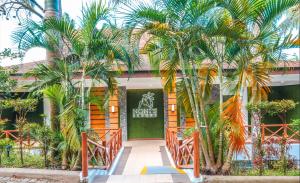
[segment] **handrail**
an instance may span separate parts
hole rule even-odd
[[[199,131],[194,131],[192,135],[187,138],[183,140],[182,139],[178,139],[176,130],[175,132],[173,128],[167,128],[166,135],[166,145],[171,154],[172,157],[177,168],[193,168],[194,170],[194,175],[195,177],[199,177],[200,168],[199,167],[199,160],[200,156],[199,147]]]
[[[299,131],[292,129],[291,126],[295,126],[296,125],[288,124],[262,124],[260,125],[261,131],[261,139],[262,143],[266,143],[270,142],[271,139],[274,139],[278,141],[284,140],[286,144],[287,143],[291,144],[294,143],[300,143],[300,135]]]
[[[259,128],[259,131],[261,135],[261,141],[262,143],[266,143],[270,141],[270,139],[275,138],[277,139],[275,140],[281,140],[284,138],[288,141],[286,142],[291,144],[296,143],[300,143],[300,132],[293,129],[290,127],[297,126],[293,124],[266,124],[262,123],[256,128]],[[185,130],[190,128],[178,127],[169,127],[170,130],[175,132],[178,134],[182,134],[184,129]],[[253,139],[249,139],[250,135],[251,135],[253,126],[251,125],[244,125],[244,127],[249,135],[246,135],[246,138],[251,141]],[[206,126],[201,126],[198,128],[206,128]]]
[[[89,165],[94,167],[96,166],[101,169],[109,170],[112,164],[120,150],[122,146],[122,132],[121,128],[117,129],[96,129],[99,130],[111,131],[113,133],[112,134],[108,140],[108,141],[104,140],[96,141],[93,139],[89,138],[86,132],[82,132],[82,173],[83,177],[88,176],[88,174],[87,170]],[[91,163],[96,163],[96,165]]]
[[[177,168],[194,168],[194,174],[198,171],[195,167],[194,161],[198,162],[198,160],[195,160],[195,155],[194,155],[197,143],[195,143],[196,138],[194,136],[195,131],[192,135],[183,139],[179,138],[185,129],[189,129],[182,127],[169,127],[166,131],[166,145]],[[276,138],[277,142],[274,143],[280,142],[277,140],[283,140],[284,143],[300,143],[300,135],[299,131],[292,129],[291,127],[296,125],[288,124],[265,124],[263,123],[257,126],[261,135],[261,139],[262,144],[266,143],[270,143],[272,139]],[[245,125],[246,131],[252,132],[253,125]],[[200,126],[200,128],[206,128],[206,126]]]
[[[103,130],[104,132],[104,134],[100,136],[99,134],[99,138],[102,140],[105,140],[107,135],[111,132],[113,132],[119,130],[118,128],[93,128],[94,131],[99,133],[100,134]]]

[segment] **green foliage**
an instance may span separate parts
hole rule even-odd
[[[14,141],[8,138],[3,138],[5,139],[0,139],[0,148],[2,148],[9,145],[13,146],[14,145]]]
[[[266,101],[265,101],[255,104],[249,103],[247,106],[248,110],[251,111],[257,112],[260,111],[264,113],[268,114],[272,116],[288,112],[289,111],[295,109],[295,108],[298,103],[297,103],[292,100],[288,100],[282,99],[284,100]]]
[[[44,165],[44,157],[36,153],[30,153],[29,150],[25,150],[24,153],[24,163],[21,162],[18,150],[16,149],[12,149],[9,157],[8,158],[4,152],[1,157],[2,159],[2,163],[0,166],[6,168],[45,168]]]
[[[7,153],[6,157],[9,157],[9,152],[10,154],[9,150],[10,151],[14,144],[14,143],[11,139],[7,138],[3,138],[5,139],[1,139],[0,142],[0,166],[2,163],[2,155],[4,151],[5,149],[6,151],[6,155]]]
[[[284,174],[284,172],[282,170],[278,169],[274,170],[274,169],[271,170],[268,169],[264,170],[264,176],[300,176],[300,173],[298,169],[291,169],[286,172],[286,174]],[[242,169],[236,170],[238,169],[233,169],[231,173],[231,175],[238,176],[260,176],[260,174],[259,170],[255,169]]]
[[[138,59],[135,52],[129,45],[129,41],[127,38],[127,32],[122,29],[117,28],[110,20],[110,9],[103,1],[95,1],[83,7],[81,17],[78,22],[72,19],[68,15],[64,15],[58,18],[54,17],[38,22],[28,20],[13,34],[13,38],[18,45],[21,51],[26,51],[31,48],[36,47],[42,47],[49,51],[60,52],[48,60],[53,60],[52,64],[48,65],[40,64],[26,75],[36,77],[37,81],[27,87],[36,94],[45,94],[56,106],[59,110],[57,117],[60,124],[50,126],[58,126],[56,130],[61,132],[63,139],[62,143],[64,147],[63,158],[71,162],[71,167],[80,164],[79,158],[81,141],[80,136],[81,132],[87,130],[88,125],[87,115],[88,117],[87,108],[91,101],[100,104],[90,96],[91,87],[100,84],[106,85],[110,94],[116,89],[117,82],[115,77],[119,75],[125,66],[130,73]],[[76,82],[73,80],[75,73],[77,76],[80,72],[80,80]],[[86,83],[86,78],[91,78],[91,85]],[[61,52],[61,44],[65,43],[65,49]],[[54,114],[51,118],[55,119]]]
[[[29,112],[34,112],[36,110],[37,102],[38,102],[37,99],[30,99],[32,98],[24,99],[18,98],[16,99],[11,99],[4,101],[5,105],[9,107],[9,108],[13,108],[15,112],[16,112],[23,117],[23,115],[25,115]]]
[[[48,161],[47,156],[50,149],[50,145],[54,138],[54,135],[52,130],[47,126],[43,125],[44,126],[37,124],[33,123],[26,126],[26,128],[30,131],[31,137],[32,135],[34,139],[39,142],[42,148],[42,152],[44,157],[44,166],[47,167],[48,165]]]
[[[5,48],[4,50],[0,52],[0,60],[6,58],[14,59],[19,58],[21,58],[21,60],[24,56],[24,54],[19,52],[13,52],[12,49],[8,48]]]
[[[9,92],[13,91],[17,84],[17,81],[13,79],[11,79],[10,75],[16,73],[17,70],[14,68],[4,68],[0,66],[0,92],[4,94],[4,96],[7,95],[9,95]]]
[[[195,128],[187,128],[189,129],[185,129],[183,132],[183,136],[184,138],[192,136],[192,135],[195,130]]]
[[[292,123],[292,128],[299,132],[300,132],[300,119],[292,119],[291,125]]]
[[[0,100],[0,129],[4,129],[3,128],[8,120],[6,119],[2,119],[2,114],[4,110],[10,108],[10,107],[6,101],[7,100],[2,99],[4,100]]]
[[[21,139],[22,141],[24,134],[24,128],[27,122],[26,116],[28,112],[33,112],[36,110],[37,102],[38,102],[37,99],[32,99],[30,98],[26,99],[22,99],[19,98],[15,99],[9,99],[4,101],[5,105],[9,107],[9,108],[13,108],[13,109],[17,114],[16,122],[16,126],[18,130],[18,135],[20,140]],[[20,151],[21,163],[24,164],[23,149],[23,145],[21,142],[19,145]]]

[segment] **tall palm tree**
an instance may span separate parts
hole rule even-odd
[[[159,62],[163,69],[169,71],[167,75],[174,77],[178,67],[182,74],[182,79],[184,83],[191,108],[190,108],[196,122],[195,125],[196,130],[201,123],[202,119],[205,120],[204,107],[203,99],[199,95],[201,89],[197,71],[198,67],[202,60],[195,59],[196,53],[201,57],[201,53],[195,44],[201,37],[201,30],[204,26],[200,21],[205,19],[210,10],[214,8],[216,2],[210,1],[205,1],[201,4],[195,0],[188,0],[184,1],[158,1],[158,6],[142,5],[137,6],[126,18],[129,27],[136,29],[133,35],[139,37],[146,32],[152,35],[146,46],[146,49],[151,49],[150,58],[153,62]],[[201,130],[200,131],[200,137],[201,147],[205,160],[208,169],[214,170],[214,158],[212,146],[208,147]],[[209,125],[207,122],[207,131],[206,135],[209,143],[211,139],[209,133]]]
[[[14,40],[19,43],[19,48],[23,50],[29,49],[32,47],[43,47],[50,51],[56,50],[60,53],[54,57],[61,58],[66,58],[71,59],[79,64],[80,70],[77,76],[80,76],[81,100],[80,105],[82,109],[86,109],[86,105],[85,96],[87,96],[89,92],[84,88],[89,87],[86,82],[86,77],[91,77],[94,84],[98,81],[102,82],[107,81],[109,87],[114,85],[110,84],[116,82],[112,77],[119,73],[115,72],[107,72],[110,71],[126,68],[132,70],[134,62],[137,58],[131,51],[129,46],[126,46],[126,40],[124,38],[125,32],[115,27],[110,21],[110,9],[104,6],[105,4],[95,2],[82,9],[82,17],[77,29],[76,26],[75,21],[66,16],[59,18],[49,18],[40,24],[30,21],[13,35]],[[62,41],[64,48],[60,49]],[[109,74],[105,75],[104,71]],[[101,27],[97,28],[98,24]]]
[[[94,2],[82,9],[82,16],[78,25],[67,15],[57,18],[51,17],[46,19],[40,23],[29,21],[19,30],[15,33],[13,38],[19,45],[19,49],[26,50],[35,47],[41,47],[46,48],[49,52],[58,51],[59,53],[55,55],[55,59],[63,63],[52,62],[53,68],[42,65],[30,73],[37,76],[40,80],[35,83],[34,87],[43,88],[47,88],[56,84],[60,85],[64,91],[68,91],[64,85],[79,87],[79,97],[74,99],[77,106],[80,106],[80,120],[76,118],[81,125],[79,131],[86,130],[88,126],[87,121],[87,107],[89,102],[91,87],[101,84],[107,85],[111,94],[116,88],[116,81],[115,77],[124,69],[132,70],[134,65],[134,61],[139,60],[126,42],[125,35],[127,33],[119,29],[110,22],[110,9],[104,4]],[[80,151],[78,151],[77,162],[80,162]],[[90,78],[91,84],[88,84],[86,78]],[[66,69],[71,66],[75,70],[69,69],[66,73]],[[63,44],[63,49],[60,48]]]
[[[266,46],[266,42],[272,38],[275,34],[269,34],[268,30],[274,30],[274,27],[270,26],[286,10],[298,4],[296,0],[282,1],[263,0],[247,1],[236,0],[228,1],[202,0],[187,0],[181,1],[170,0],[166,1],[155,1],[155,5],[140,4],[135,6],[131,4],[127,11],[129,11],[125,19],[127,26],[132,29],[132,40],[139,40],[144,33],[150,34],[150,39],[146,44],[144,50],[149,53],[150,62],[160,64],[160,69],[164,70],[162,74],[166,74],[166,81],[172,81],[178,68],[181,72],[187,98],[192,114],[196,122],[195,126],[196,130],[203,120],[207,127],[205,137],[200,130],[200,140],[202,152],[206,163],[206,168],[215,172],[220,168],[221,161],[224,163],[223,170],[228,171],[233,152],[243,150],[245,142],[244,119],[241,110],[241,90],[245,89],[246,80],[252,80],[252,83],[262,88],[268,79],[264,76],[268,72],[257,72],[259,69],[250,69],[246,70],[245,63],[249,58],[253,61],[258,58],[272,58],[275,46],[279,51],[285,43],[279,45],[274,44],[270,47]],[[205,101],[203,98],[203,87],[201,87],[201,76],[199,71],[202,66],[204,61],[208,61],[211,65],[207,68],[217,68],[218,75],[220,82],[220,111],[221,123],[225,123],[229,141],[226,161],[221,160],[223,156],[222,152],[223,146],[219,145],[219,152],[216,158],[214,154],[213,144],[210,143],[209,124],[205,116]],[[234,96],[223,104],[222,97],[224,71],[223,64],[234,65],[237,69],[237,83],[233,89]],[[257,48],[257,45],[269,49],[262,49],[254,55],[252,49]],[[220,137],[219,142],[223,141],[222,131],[220,131]],[[248,78],[241,74],[248,70]],[[211,79],[214,72],[206,72]],[[258,64],[246,64],[250,65],[257,68]],[[254,29],[258,26],[260,30]],[[261,77],[256,77],[259,73]]]
[[[44,3],[44,20],[51,18],[56,18],[60,17],[62,11],[61,6],[61,1],[59,0],[45,0]],[[59,128],[58,119],[56,119],[57,113],[57,109],[54,102],[50,100],[50,109],[49,107],[50,113],[50,121],[51,129],[55,131],[59,131]],[[57,57],[59,53],[57,50],[53,50],[51,51],[47,49],[46,52],[46,59],[49,65],[52,66],[53,64],[54,59],[57,58]]]

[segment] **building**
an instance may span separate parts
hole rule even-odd
[[[103,111],[99,110],[96,105],[89,105],[89,126],[95,129],[104,128],[122,128],[123,134],[123,140],[138,139],[163,139],[165,136],[166,127],[194,127],[194,120],[189,115],[184,113],[180,106],[177,105],[175,92],[168,93],[163,91],[162,83],[160,76],[154,74],[147,60],[146,56],[143,56],[143,61],[138,69],[130,76],[126,71],[117,79],[118,83],[118,91],[115,92],[114,96],[110,98],[109,107]],[[276,70],[271,75],[271,88],[270,99],[292,99],[299,103],[300,98],[297,93],[300,89],[300,62],[287,62],[285,63],[279,63]],[[23,75],[39,63],[43,63],[45,61],[22,64],[18,65],[18,72],[12,78],[17,79],[19,87],[33,82],[36,78],[24,78]],[[50,113],[49,106],[50,104],[48,99],[44,97],[42,101],[39,102],[38,111],[34,113],[30,114],[32,121],[40,122],[44,119],[38,114],[44,114],[46,122],[49,122],[49,117]],[[103,86],[92,87],[92,95],[102,97],[107,89]],[[289,114],[289,118],[300,118],[300,107],[298,105],[296,110]],[[3,115],[12,121],[14,120],[14,114],[8,112]],[[23,88],[18,88],[16,92],[26,95],[27,91]],[[216,89],[212,97],[212,101],[216,100],[218,96],[218,92]],[[224,95],[231,95],[226,90]],[[247,123],[250,124],[250,119],[246,118]],[[245,107],[248,100],[243,101]],[[215,81],[215,85],[218,86],[218,81]],[[103,135],[105,132],[98,132]],[[226,68],[229,70],[234,68]],[[245,108],[243,109],[247,112]]]

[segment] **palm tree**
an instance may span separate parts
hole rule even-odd
[[[197,68],[200,63],[199,58],[195,60],[196,53],[201,57],[200,51],[196,46],[195,42],[201,38],[201,33],[196,33],[204,27],[203,25],[198,23],[205,18],[209,10],[213,8],[215,5],[213,1],[205,1],[200,5],[198,1],[188,0],[186,1],[159,1],[157,7],[152,7],[148,5],[138,5],[127,17],[128,26],[134,29],[139,29],[134,31],[134,36],[140,37],[145,32],[152,34],[145,48],[151,52],[149,55],[151,62],[159,63],[162,67],[162,70],[167,70],[166,75],[170,77],[166,81],[172,81],[175,74],[178,67],[181,71],[182,79],[185,85],[191,111],[196,121],[195,126],[196,130],[201,123],[201,121],[205,119],[203,98],[198,94],[202,93],[198,76]],[[207,168],[213,170],[214,168],[214,159],[213,150],[210,146],[208,147],[200,129],[200,137],[201,147],[205,160]],[[209,125],[206,120],[207,131],[206,135],[209,143],[211,140],[208,129],[209,129]]]
[[[87,106],[90,101],[90,88],[96,85],[103,84],[108,87],[111,94],[116,88],[117,83],[115,77],[125,68],[131,71],[134,65],[134,61],[138,60],[134,53],[126,43],[125,32],[119,29],[110,22],[110,9],[103,4],[94,2],[82,9],[82,16],[79,24],[75,24],[74,20],[70,19],[68,15],[63,16],[60,18],[47,18],[44,22],[38,23],[29,21],[19,30],[15,33],[13,38],[19,43],[19,48],[23,50],[27,50],[33,47],[42,47],[51,52],[56,51],[60,53],[55,55],[55,62],[52,62],[52,66],[41,65],[34,69],[29,74],[37,77],[38,81],[34,83],[32,89],[43,89],[45,91],[54,86],[58,85],[61,87],[54,87],[52,90],[60,89],[65,92],[64,96],[46,94],[53,100],[56,98],[67,98],[63,105],[59,105],[60,113],[60,130],[63,130],[62,125],[64,125],[67,118],[75,115],[77,125],[70,129],[75,129],[79,132],[87,130]],[[65,132],[65,139],[72,138],[74,143],[77,144],[75,136]],[[69,97],[68,91],[72,90],[79,86],[75,91],[77,97]],[[76,163],[74,164],[78,165],[80,161],[80,151],[77,151]],[[87,84],[86,80],[87,76],[92,84]],[[80,110],[73,107],[80,106]],[[63,42],[63,49],[60,48]]]
[[[134,61],[137,57],[131,54],[129,46],[126,46],[126,40],[124,40],[125,33],[111,24],[109,20],[109,13],[110,9],[106,8],[104,4],[100,3],[93,3],[82,10],[82,18],[77,28],[75,28],[75,22],[67,16],[64,16],[60,18],[49,18],[40,24],[30,21],[13,35],[14,40],[19,43],[19,48],[26,51],[32,47],[43,47],[50,51],[56,50],[60,53],[55,57],[60,58],[68,58],[79,64],[79,68],[81,95],[81,100],[80,104],[82,109],[85,109],[86,105],[85,97],[89,92],[84,88],[92,86],[87,86],[86,81],[86,77],[91,77],[94,83],[97,81],[103,82],[103,81],[107,82],[109,87],[114,86],[112,83],[116,82],[112,77],[119,73],[107,71],[117,70],[126,67],[130,70],[132,70]],[[60,49],[60,41],[64,43],[64,49]],[[96,28],[100,21],[101,27]]]
[[[221,161],[225,162],[223,169],[224,172],[228,171],[233,152],[243,150],[245,142],[244,119],[241,110],[241,91],[246,88],[246,80],[251,80],[253,85],[265,89],[265,85],[268,80],[268,73],[264,71],[262,65],[253,63],[247,64],[248,58],[252,62],[258,58],[270,59],[274,54],[274,50],[280,50],[286,41],[284,41],[280,44],[274,44],[270,47],[266,46],[267,40],[270,40],[274,34],[269,34],[268,30],[274,31],[274,27],[270,26],[284,11],[298,4],[298,1],[263,1],[259,0],[253,1],[246,1],[234,0],[230,1],[198,0],[186,0],[182,1],[171,0],[167,1],[157,1],[155,6],[141,4],[134,6],[131,4],[125,19],[128,27],[132,29],[132,40],[139,40],[144,33],[150,34],[149,39],[144,48],[150,57],[150,62],[160,66],[162,73],[166,79],[165,86],[174,81],[174,77],[179,68],[181,72],[184,89],[191,112],[196,122],[196,130],[203,120],[207,127],[205,139],[200,130],[200,139],[202,152],[206,163],[206,168],[215,172],[220,168]],[[211,143],[210,130],[205,111],[205,99],[203,98],[204,88],[200,85],[205,77],[201,77],[200,71],[204,61],[208,61],[210,64],[209,69],[216,68],[220,82],[220,122],[224,125],[228,135],[226,138],[230,138],[226,160],[222,161],[223,153],[223,147],[220,142],[217,158],[214,154],[213,143]],[[237,84],[233,88],[234,96],[223,104],[222,84],[224,75],[223,70],[224,64],[233,65],[237,70],[234,76],[238,76]],[[257,44],[267,49],[258,49],[261,50],[253,55],[252,49],[257,48]],[[210,78],[210,81],[215,77],[214,72],[206,72],[206,78]],[[223,141],[222,129],[219,133],[220,137],[219,142]],[[261,29],[257,32],[256,28],[258,24]],[[250,69],[249,66],[259,68],[261,69]],[[241,75],[247,71],[249,75]]]

